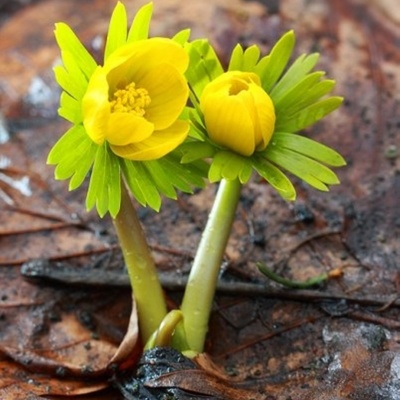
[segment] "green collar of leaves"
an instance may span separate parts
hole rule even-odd
[[[325,191],[331,186],[340,182],[331,168],[345,165],[344,159],[335,151],[313,140],[300,135],[299,131],[315,123],[340,106],[343,98],[329,95],[334,86],[334,81],[323,78],[325,72],[313,70],[318,60],[318,54],[301,55],[289,66],[295,42],[295,34],[291,31],[282,36],[267,56],[261,57],[258,46],[251,46],[245,50],[238,44],[233,51],[228,69],[257,73],[264,89],[270,95],[275,107],[276,117],[275,132],[266,149],[255,152],[251,157],[245,157],[215,145],[208,138],[198,100],[206,84],[224,72],[216,53],[207,40],[188,41],[190,30],[182,30],[173,39],[185,46],[191,59],[186,75],[191,89],[190,98],[193,107],[187,107],[181,117],[191,120],[191,130],[187,141],[174,151],[161,159],[152,161],[132,161],[119,158],[109,148],[107,144],[97,145],[88,137],[82,122],[81,102],[87,88],[89,79],[97,66],[95,61],[67,24],[60,23],[56,25],[55,35],[61,51],[62,65],[55,67],[55,76],[62,89],[59,114],[74,125],[59,140],[49,153],[47,163],[55,165],[55,179],[69,179],[69,190],[77,189],[90,176],[86,205],[88,209],[96,207],[100,217],[109,212],[114,218],[119,211],[121,200],[121,176],[125,180],[133,195],[141,205],[147,205],[156,210],[161,207],[161,196],[176,198],[176,190],[191,192],[194,187],[203,187],[205,176],[212,182],[239,178],[241,183],[246,183],[254,171],[271,184],[284,199],[295,200],[296,192],[286,172],[293,174],[317,189]],[[126,10],[122,4],[118,3],[111,17],[104,54],[105,59],[120,46],[133,41],[148,38],[152,7],[151,3],[139,9],[128,31]]]
[[[260,49],[256,46],[251,46],[245,50],[238,44],[233,51],[228,69],[256,73],[260,78],[263,88],[270,96],[274,103],[276,115],[275,131],[271,140],[266,149],[255,153],[249,157],[245,157],[215,145],[208,138],[199,104],[199,99],[205,86],[224,72],[216,53],[207,40],[197,40],[186,45],[191,61],[187,74],[191,90],[191,99],[194,108],[190,114],[195,138],[203,142],[192,141],[183,145],[184,156],[182,161],[188,163],[208,157],[211,161],[208,177],[211,182],[216,182],[222,179],[232,180],[237,178],[243,183],[248,182],[254,170],[273,186],[284,199],[294,200],[296,196],[295,188],[283,171],[287,171],[319,190],[328,191],[328,186],[339,183],[337,176],[329,167],[337,167],[345,165],[344,159],[334,150],[313,140],[300,135],[299,131],[315,123],[340,106],[343,98],[335,96],[327,96],[334,86],[334,81],[323,79],[324,71],[312,71],[318,60],[318,54],[301,55],[288,67],[295,43],[295,34],[290,30],[278,41],[267,56],[260,58]]]

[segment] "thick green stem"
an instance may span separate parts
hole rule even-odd
[[[124,258],[137,306],[141,336],[144,344],[155,330],[157,330],[167,312],[163,291],[158,278],[156,267],[149,248],[142,228],[129,194],[123,182],[122,183],[121,208],[117,216],[113,221],[123,253]]]
[[[184,318],[184,325],[187,341],[191,350],[202,352],[208,327],[209,318],[211,310],[219,273],[235,214],[240,195],[241,185],[238,180],[228,181],[224,180],[220,182],[220,186],[197,252],[190,274],[186,288],[181,308]]]

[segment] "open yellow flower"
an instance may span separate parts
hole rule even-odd
[[[100,145],[107,141],[115,154],[123,158],[133,160],[151,160],[160,158],[174,149],[183,142],[189,132],[189,123],[178,119],[186,104],[188,96],[188,86],[184,76],[189,60],[183,48],[172,40],[163,38],[153,38],[138,41],[122,46],[106,59],[104,66],[98,66],[90,78],[87,90],[82,100],[83,121],[87,134],[95,143]]]
[[[275,119],[274,106],[270,97],[262,88],[258,75],[250,72],[230,71],[221,75],[206,85],[200,99],[200,106],[204,116],[204,120],[209,137],[216,143],[245,156],[250,156],[257,150],[265,149],[271,138],[274,131]]]

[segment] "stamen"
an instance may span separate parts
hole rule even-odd
[[[120,89],[114,92],[113,97],[111,101],[111,112],[119,112],[134,113],[140,116],[145,116],[145,109],[150,105],[151,99],[149,95],[147,90],[143,88],[136,88],[135,82],[133,82],[129,84],[123,89]]]

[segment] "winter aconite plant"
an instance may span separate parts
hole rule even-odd
[[[318,60],[318,54],[302,55],[288,67],[295,43],[295,34],[291,31],[283,35],[268,55],[261,58],[258,46],[252,46],[245,50],[238,43],[231,56],[228,71],[224,71],[214,50],[207,40],[199,40],[185,44],[191,60],[187,73],[191,94],[190,99],[194,106],[190,114],[197,139],[183,144],[185,152],[182,162],[192,162],[206,157],[210,162],[208,177],[211,182],[221,182],[220,187],[192,268],[182,305],[186,338],[191,348],[197,351],[202,350],[206,334],[212,298],[216,286],[218,274],[234,217],[242,185],[248,182],[254,171],[272,185],[284,199],[295,200],[296,190],[284,171],[290,172],[317,189],[327,191],[329,185],[338,184],[339,180],[329,166],[337,167],[345,165],[343,158],[335,151],[298,133],[313,124],[340,106],[342,97],[326,97],[334,86],[334,80],[323,80],[324,71],[312,71]],[[193,313],[193,304],[201,304],[197,312]]]
[[[96,207],[100,217],[110,212],[119,238],[134,291],[142,334],[144,341],[158,328],[166,313],[166,307],[161,286],[157,278],[155,266],[129,194],[130,191],[138,202],[158,210],[161,204],[161,194],[176,199],[176,189],[190,193],[193,186],[203,186],[204,163],[184,165],[180,163],[181,153],[175,149],[188,135],[190,121],[182,117],[188,97],[188,86],[184,74],[190,60],[182,45],[190,32],[184,31],[174,39],[160,38],[148,39],[149,24],[152,12],[151,3],[139,10],[128,32],[126,11],[122,3],[118,3],[112,16],[106,41],[103,65],[99,66],[69,27],[63,23],[56,24],[55,35],[61,50],[62,65],[55,67],[56,78],[62,89],[59,114],[74,124],[51,149],[47,163],[56,165],[55,174],[56,179],[70,179],[69,189],[74,189],[80,186],[89,174],[90,179],[86,202],[87,209]]]
[[[335,82],[324,78],[323,71],[313,71],[318,59],[318,54],[302,55],[289,65],[295,42],[294,32],[284,34],[267,56],[261,57],[259,48],[253,45],[245,50],[238,44],[232,54],[228,69],[224,71],[215,51],[206,39],[189,42],[189,30],[181,31],[173,38],[148,38],[152,7],[151,3],[140,9],[128,31],[126,8],[118,2],[111,17],[102,66],[97,64],[69,27],[64,24],[57,24],[55,34],[62,53],[62,63],[55,71],[57,81],[63,89],[59,114],[73,124],[54,146],[48,157],[48,163],[56,165],[55,173],[56,179],[70,179],[70,190],[80,186],[88,176],[89,182],[86,204],[88,209],[95,207],[101,217],[109,213],[114,223],[129,274],[138,311],[141,336],[147,348],[158,345],[173,345],[178,351],[202,352],[220,267],[231,229],[242,186],[248,182],[253,174],[261,175],[285,200],[295,200],[296,192],[286,173],[291,173],[317,189],[325,191],[340,180],[330,168],[345,165],[344,160],[337,152],[301,134],[302,130],[336,109],[342,102],[341,97],[329,96]],[[175,199],[177,190],[190,193],[194,187],[202,187],[207,179],[211,182],[220,182],[218,192],[194,260],[180,310],[168,311],[153,259],[132,202],[132,197],[141,205],[160,210],[162,195]]]

